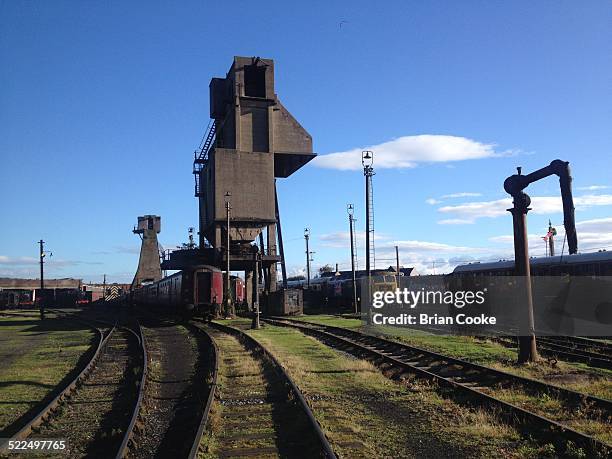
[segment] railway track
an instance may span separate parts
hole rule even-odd
[[[544,357],[571,362],[584,363],[590,366],[612,370],[612,353],[603,346],[583,344],[579,341],[573,341],[578,337],[554,336],[541,336],[537,337],[538,351]],[[494,340],[506,346],[515,348],[517,346],[516,339],[512,337],[490,337]]]
[[[138,446],[130,453],[130,457],[140,458],[159,457],[195,457],[202,434],[201,421],[207,417],[207,402],[213,385],[209,382],[214,379],[214,363],[216,359],[215,349],[210,338],[204,333],[192,326],[184,326],[171,321],[149,316],[143,322],[143,330],[149,361],[143,410],[139,431],[134,440]]]
[[[209,402],[214,394],[212,414],[203,419],[202,426],[208,425],[208,432],[201,446],[204,457],[337,457],[298,387],[275,358],[253,338],[238,329],[215,323],[205,326],[198,322],[196,326],[211,336],[218,354],[218,375]]]
[[[94,368],[102,353],[107,335],[107,331],[92,324],[87,325],[95,332],[97,337],[92,354],[75,377],[59,388],[55,391],[56,395],[41,408],[29,417],[26,421],[15,426],[9,426],[6,430],[13,431],[11,439],[18,440],[22,440],[26,438],[36,430],[77,388],[88,376]],[[0,443],[0,451],[6,444],[9,439],[2,439],[6,441]],[[70,320],[65,317],[64,320]]]
[[[612,344],[604,341],[582,337],[541,335],[537,337],[538,345],[538,350],[542,356],[549,358],[571,362],[584,363],[590,366],[612,370]],[[516,347],[517,345],[515,336],[488,336],[486,337],[480,337],[496,341],[507,347]],[[432,326],[426,327],[420,326],[415,328],[417,330],[426,331],[435,334],[447,335],[449,330],[439,327]],[[335,315],[340,318],[361,319],[361,316],[355,315]]]
[[[474,364],[415,347],[347,329],[282,318],[264,319],[274,325],[293,327],[334,347],[372,361],[390,377],[401,378],[408,373],[434,381],[443,389],[449,390],[449,395],[458,396],[466,403],[496,410],[503,419],[525,430],[526,435],[537,431],[542,438],[558,444],[559,434],[591,455],[605,457],[612,453],[612,446],[569,426],[573,422],[584,418],[609,425],[612,414],[612,402],[537,381]],[[566,407],[563,418],[546,412],[535,412],[526,407],[508,402],[499,397],[499,392],[508,389],[517,391],[526,397],[545,394],[560,400]],[[566,445],[558,445],[562,453]]]
[[[146,352],[141,339],[141,334],[128,327],[122,327],[116,324],[96,327],[100,336],[98,346],[92,358],[80,374],[11,439],[33,441],[44,439],[65,440],[65,448],[60,450],[45,450],[45,457],[125,457],[133,444],[131,440],[138,415],[142,398],[143,381],[146,373],[144,356]]]

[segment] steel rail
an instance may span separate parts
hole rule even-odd
[[[612,358],[605,355],[578,349],[570,345],[566,345],[546,340],[539,336],[538,341],[538,351],[542,354],[546,356],[556,357],[562,360],[589,364],[589,366],[598,367],[606,369],[612,369]]]
[[[592,406],[612,414],[612,401],[540,381],[522,376],[517,375],[471,362],[452,357],[411,345],[345,328],[319,324],[306,321],[277,317],[272,319],[280,320],[293,323],[322,328],[362,339],[368,339],[375,340],[379,343],[386,346],[390,345],[398,346],[407,351],[423,354],[435,359],[441,360],[445,360],[453,364],[491,375],[497,378],[521,384],[525,387],[536,389],[541,392],[552,394],[565,401],[573,403],[586,403]]]
[[[552,343],[570,348],[574,350],[590,353],[594,353],[596,355],[600,355],[609,358],[612,354],[612,347],[603,342],[598,342],[584,338],[569,336],[538,336],[538,339],[541,343],[542,341]]]
[[[561,360],[567,362],[571,362],[584,363],[592,367],[608,369],[612,369],[612,358],[605,355],[586,351],[581,351],[567,345],[561,344],[559,342],[546,340],[541,337],[537,337],[537,347],[539,354],[549,359]],[[515,349],[517,344],[514,338],[503,336],[496,337],[483,337],[498,343],[505,347]]]
[[[219,371],[219,352],[217,344],[207,331],[203,328],[195,324],[191,324],[201,332],[209,344],[212,352],[213,369],[211,375],[211,381],[209,385],[209,391],[202,415],[192,446],[188,455],[188,459],[193,459],[197,457],[202,437],[209,421],[209,415],[215,395],[217,386],[217,379]]]
[[[116,455],[116,459],[127,457],[131,446],[133,446],[134,428],[140,413],[140,409],[142,404],[148,371],[148,355],[146,345],[142,328],[137,321],[138,329],[138,333],[128,327],[121,327],[131,332],[137,339],[142,351],[143,364],[141,377],[139,385],[138,396],[132,415],[130,422],[123,438],[122,442]]]
[[[546,357],[554,358],[568,362],[572,362],[585,363],[590,366],[607,369],[612,369],[612,357],[606,354],[585,350],[589,348],[609,352],[612,350],[603,343],[599,343],[595,341],[584,338],[568,336],[559,336],[537,335],[537,345],[539,353]],[[488,339],[499,343],[507,347],[517,348],[516,336],[490,336],[468,335],[483,339]],[[448,335],[448,331],[440,327],[431,326],[427,327],[410,327],[416,330],[425,331],[437,335]],[[340,315],[334,315],[340,318],[347,318]],[[350,319],[360,319],[355,316]]]
[[[52,414],[64,400],[72,394],[76,389],[87,377],[95,367],[107,342],[115,330],[114,325],[105,337],[101,329],[88,324],[93,329],[97,331],[98,335],[98,345],[93,355],[89,361],[76,377],[63,388],[57,396],[44,407],[15,434],[10,438],[14,440],[22,440],[26,438]],[[86,321],[73,319],[68,319],[82,322],[86,324]],[[0,449],[6,445],[2,444]]]
[[[133,335],[142,351],[143,366],[142,373],[139,385],[138,396],[128,427],[124,433],[122,441],[115,457],[118,459],[124,458],[128,456],[134,434],[134,428],[137,421],[144,396],[144,390],[146,382],[148,358],[144,337],[140,324],[137,321],[138,329],[138,333],[129,327],[123,326],[100,319],[91,319],[92,322],[96,322],[113,328],[104,341],[104,346],[112,334],[117,329],[121,329],[126,331]],[[58,314],[61,313],[66,316],[70,315],[72,320],[79,321],[83,323],[89,322],[80,318],[73,313],[68,313],[61,311],[49,310]]]
[[[272,363],[274,368],[285,381],[293,394],[298,401],[300,406],[307,416],[312,427],[315,431],[319,440],[323,454],[329,459],[336,459],[337,457],[330,443],[313,413],[310,406],[304,397],[300,389],[287,372],[284,366],[278,361],[274,355],[255,339],[241,330],[215,322],[210,322],[211,326],[223,332],[236,336],[242,343],[251,348],[260,352]]]
[[[537,426],[545,430],[551,435],[561,433],[579,447],[584,448],[587,452],[604,457],[612,453],[612,445],[607,444],[593,437],[577,431],[560,423],[489,395],[467,384],[456,381],[454,376],[443,376],[431,371],[429,366],[419,366],[415,363],[410,363],[395,356],[408,350],[412,352],[417,351],[426,355],[435,356],[440,360],[463,364],[468,368],[490,370],[481,366],[410,346],[376,337],[351,330],[335,327],[294,320],[268,318],[263,320],[271,324],[295,328],[305,333],[328,342],[330,341],[358,350],[372,358],[375,364],[380,367],[384,363],[397,367],[436,382],[441,386],[465,393],[485,407],[493,407],[506,416],[509,422],[519,426],[527,424]],[[333,331],[340,332],[355,336],[359,339],[367,339],[378,343],[378,347],[382,347],[386,350],[383,352],[350,339],[333,333]],[[491,369],[493,374],[497,374],[515,376],[506,373]],[[608,400],[598,399],[609,404]],[[551,386],[556,389],[562,389],[555,386]],[[529,381],[533,381],[526,378],[521,378]],[[469,382],[475,382],[472,378]]]

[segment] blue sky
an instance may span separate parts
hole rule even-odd
[[[54,254],[47,267],[51,276],[74,276],[98,282],[104,272],[115,281],[130,281],[137,264],[138,238],[130,232],[139,214],[154,213],[162,216],[161,244],[169,248],[187,239],[187,228],[198,224],[190,161],[208,120],[208,83],[212,76],[224,76],[234,55],[260,56],[276,60],[276,91],[286,107],[312,135],[317,154],[339,154],[318,160],[278,184],[289,272],[298,273],[304,265],[303,227],[311,227],[315,264],[348,264],[346,203],[355,202],[359,229],[363,231],[363,183],[358,152],[365,147],[375,150],[375,203],[378,259],[389,258],[393,245],[399,244],[403,265],[417,265],[421,272],[450,269],[460,260],[500,258],[513,253],[507,237],[512,231],[502,183],[520,164],[527,173],[560,158],[571,162],[574,179],[580,249],[612,246],[612,107],[612,4],[606,1],[578,2],[491,2],[487,1],[367,2],[160,2],[5,1],[0,1],[0,192],[3,198],[0,232],[0,275],[36,276],[37,239],[44,238]],[[528,222],[533,254],[544,253],[542,240],[549,217],[560,230],[562,220],[555,177],[529,187],[535,205]]]

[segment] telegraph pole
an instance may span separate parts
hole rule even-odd
[[[304,229],[304,234],[306,249],[306,258],[307,280],[307,287],[309,290],[310,286],[310,263],[311,253],[309,249],[309,243],[310,231],[309,227]]]
[[[354,208],[353,204],[347,204],[347,210],[349,218],[350,234],[351,261],[352,277],[353,297],[353,301],[355,310],[355,314],[359,313],[358,309],[356,280],[355,261],[354,234]]]
[[[231,296],[230,266],[230,226],[231,194],[229,191],[225,193],[225,201],[227,225],[226,238],[226,287],[225,291],[226,305],[226,314],[231,317],[235,317]]]
[[[44,255],[45,257],[44,248],[44,243],[45,243],[42,239],[38,241],[39,245],[40,267],[40,286],[41,294],[39,303],[40,309],[40,314],[41,320],[44,319],[45,308],[44,301],[45,297],[44,292]]]
[[[103,277],[103,301],[106,301],[106,274],[104,274]]]

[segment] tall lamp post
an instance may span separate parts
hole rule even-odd
[[[374,252],[373,247],[374,242],[373,233],[373,201],[372,178],[374,174],[373,163],[373,151],[362,151],[362,162],[365,181],[366,221],[366,263],[367,285],[365,293],[362,290],[362,302],[365,295],[368,306],[371,306],[371,285],[372,281],[371,276],[371,256]],[[370,315],[368,312],[368,323],[370,323]]]
[[[226,226],[227,229],[226,234],[226,276],[225,283],[226,287],[225,292],[225,306],[226,314],[231,317],[235,317],[234,316],[233,304],[231,296],[230,267],[230,222],[231,200],[231,194],[229,191],[225,193],[225,199],[226,217],[227,221]]]
[[[352,277],[353,295],[353,299],[355,311],[355,314],[358,314],[357,289],[356,282],[355,259],[354,234],[354,208],[353,204],[347,204],[347,211],[349,219],[350,233],[351,262]]]
[[[310,281],[311,277],[310,272],[310,265],[311,253],[309,249],[310,228],[305,228],[304,231],[304,235],[306,247],[306,258],[307,280],[307,287],[309,290],[310,286]]]
[[[366,271],[369,279],[371,275],[371,255],[373,240],[370,236],[373,231],[373,211],[372,207],[373,203],[372,188],[372,176],[374,175],[373,162],[373,151],[362,151],[362,163],[364,172],[365,182],[366,217]]]

